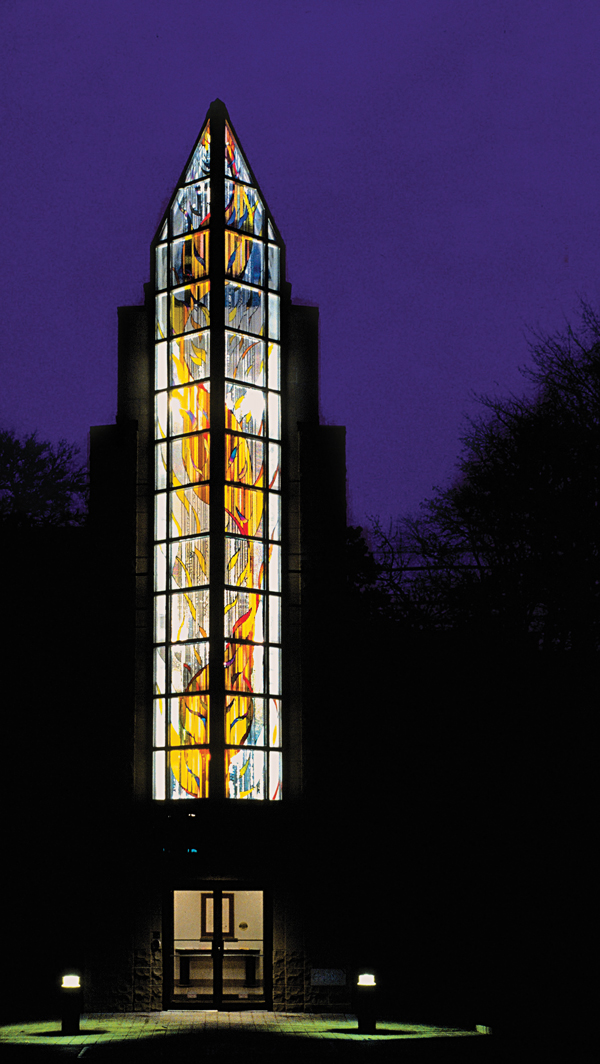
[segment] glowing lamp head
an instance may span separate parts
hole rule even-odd
[[[364,973],[366,974],[360,974],[358,978],[358,986],[375,986],[376,984],[375,978],[373,974]]]
[[[80,988],[80,976],[75,974],[67,974],[62,977],[62,988]]]

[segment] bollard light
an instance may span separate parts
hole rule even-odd
[[[82,1009],[82,996],[81,979],[79,974],[73,971],[63,974],[61,982],[61,1030],[63,1035],[74,1035],[80,1032],[80,1016]]]
[[[376,980],[374,974],[369,972],[363,972],[358,975],[356,990],[356,1013],[358,1021],[358,1032],[362,1034],[376,1034]]]

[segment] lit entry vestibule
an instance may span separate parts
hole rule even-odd
[[[230,885],[203,889],[173,891],[172,1007],[219,1007],[225,1002],[241,1007],[265,1001],[264,915],[263,892],[258,890],[234,890]]]

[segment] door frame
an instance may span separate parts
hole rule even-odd
[[[198,1011],[239,1011],[257,1008],[272,1012],[273,990],[273,914],[271,893],[263,883],[254,880],[216,879],[191,879],[187,877],[175,877],[171,887],[163,893],[163,1010],[168,1011],[186,1009]],[[209,997],[192,999],[174,1000],[174,891],[184,890],[211,893],[217,890],[225,894],[237,891],[261,891],[263,896],[263,998],[253,998],[222,1001],[222,966],[218,978],[218,992]]]

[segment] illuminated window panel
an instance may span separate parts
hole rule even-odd
[[[266,707],[266,699],[241,695],[227,694],[225,701],[225,741],[227,745],[238,746],[266,746],[266,721],[265,717]]]
[[[260,645],[241,643],[227,643],[225,650],[225,686],[227,691],[249,694],[265,694],[264,659],[264,648]]]
[[[280,303],[279,296],[269,293],[268,298],[269,332],[269,337],[275,340],[280,340]]]
[[[268,385],[269,389],[280,390],[280,348],[279,344],[269,342],[268,347]]]
[[[269,493],[268,501],[269,511],[268,534],[270,540],[281,541],[281,500],[280,496],[274,493]]]
[[[225,583],[239,587],[260,589],[264,586],[264,545],[261,541],[235,537],[225,537]]]
[[[193,433],[208,429],[210,425],[210,382],[205,381],[175,389],[169,393],[169,427],[171,436],[187,433]]]
[[[226,331],[225,376],[248,384],[261,386],[265,384],[265,357],[266,347],[264,342],[252,336]]]
[[[209,794],[209,770],[210,752],[206,749],[183,748],[185,749],[174,749],[169,752],[169,780],[168,797],[172,799],[199,798],[206,798]]]
[[[153,799],[158,800],[164,800],[166,796],[165,778],[166,762],[166,756],[164,751],[155,751],[153,755]]]
[[[167,532],[167,508],[168,498],[166,493],[155,495],[155,540],[161,540],[166,538]]]
[[[182,488],[175,492],[170,493],[170,533],[172,537],[177,538],[196,535],[209,531],[209,485],[199,485],[193,488]]]
[[[209,741],[209,695],[186,694],[176,698],[169,698],[169,728],[172,745],[178,746],[199,745],[207,745]]]
[[[168,383],[167,350],[167,343],[164,341],[157,344],[155,348],[155,387],[157,391],[167,388]]]
[[[244,536],[261,537],[263,529],[264,493],[258,490],[225,485],[225,531],[233,534],[238,533]]]
[[[166,544],[162,543],[155,546],[154,559],[154,587],[157,592],[166,590],[167,568],[167,561]]]
[[[167,671],[166,667],[167,651],[165,646],[156,648],[154,655],[154,690],[156,695],[164,695],[166,690],[166,675]]]
[[[225,272],[229,276],[254,285],[263,285],[263,278],[264,246],[261,242],[250,237],[229,231],[225,231]]]
[[[208,638],[209,618],[209,594],[208,589],[191,589],[175,593],[170,597],[171,615],[171,629],[170,634],[171,642],[177,642],[201,638]]]
[[[208,176],[210,172],[210,144],[211,140],[210,131],[210,122],[207,123],[200,137],[186,171],[185,178],[186,182],[196,181],[200,178]]]
[[[225,324],[227,328],[234,329],[260,336],[265,333],[265,296],[262,290],[231,282],[225,282]]]
[[[281,695],[281,651],[279,648],[270,646],[269,649],[269,689],[272,695]]]
[[[269,434],[271,438],[278,440],[281,438],[281,408],[280,397],[277,393],[269,392],[268,397]]]
[[[160,443],[156,445],[155,454],[155,486],[156,490],[164,490],[167,486],[167,443]]]
[[[171,458],[171,486],[177,486],[209,480],[210,470],[210,433],[203,433],[187,436],[174,441],[170,444]]]
[[[209,650],[207,641],[187,644],[180,644],[173,646],[170,650],[170,670],[169,674],[170,684],[170,690],[177,693],[194,693],[208,690],[208,656]]]
[[[258,643],[264,643],[264,596],[253,592],[225,589],[224,594],[224,611],[225,639],[246,640]]]
[[[273,289],[278,290],[279,288],[280,254],[280,250],[277,246],[269,245],[268,248],[268,286]]]
[[[160,392],[155,395],[155,438],[159,440],[165,439],[167,435],[168,423],[168,392]]]
[[[171,212],[172,233],[176,236],[195,231],[208,224],[210,217],[210,181],[203,181],[194,185],[179,189],[176,196]]]
[[[180,540],[170,545],[171,570],[171,587],[193,587],[208,584],[209,572],[209,537]]]
[[[281,643],[281,599],[276,595],[269,595],[269,608],[268,612],[269,622],[269,629],[268,638],[271,643]]]
[[[195,331],[207,327],[210,323],[209,305],[210,299],[209,282],[202,282],[187,286],[172,291],[170,304],[171,308],[171,329],[173,334],[178,334]]]
[[[206,277],[209,271],[209,235],[207,231],[200,231],[186,237],[172,241],[171,247],[171,284],[179,285]]]
[[[269,758],[269,799],[273,801],[282,799],[282,757],[281,753],[271,751],[268,756]]]
[[[226,419],[226,428],[252,435],[262,436],[265,432],[265,394],[257,388],[226,382],[225,387]]]
[[[167,288],[167,268],[168,244],[160,245],[156,248],[156,288],[160,290]]]
[[[261,488],[264,484],[265,444],[259,440],[239,435],[234,436],[227,434],[225,438],[226,449],[225,462],[225,480],[234,481]]]
[[[251,178],[250,173],[228,123],[225,123],[225,174],[229,177],[233,177],[244,182],[251,183]]]
[[[233,749],[225,751],[226,765],[226,778],[228,782],[228,797],[238,799],[251,799],[264,800],[266,796],[266,761],[264,751],[244,747],[237,750]]]
[[[167,334],[167,295],[163,294],[156,297],[155,304],[155,339],[160,340],[165,339]]]
[[[206,379],[210,374],[210,333],[207,329],[201,332],[189,334],[172,341],[170,345],[170,385],[176,385],[185,384],[192,381]]]
[[[281,490],[281,448],[279,444],[275,443],[269,443],[269,450],[268,478],[267,483],[270,490]]]
[[[269,580],[269,589],[274,592],[281,592],[281,547],[273,543],[269,543],[269,562],[268,566]]]
[[[243,231],[258,236],[262,236],[264,220],[264,206],[256,190],[247,186],[237,184],[229,180],[225,180],[225,222],[228,227]]]
[[[154,699],[153,728],[153,746],[161,748],[165,746],[166,736],[166,720],[165,705],[166,701],[164,698]]]
[[[164,642],[166,638],[166,596],[162,595],[157,595],[154,601],[154,629],[156,642]]]
[[[269,698],[269,745],[272,747],[281,747],[282,743],[281,728],[281,701],[277,698]]]

